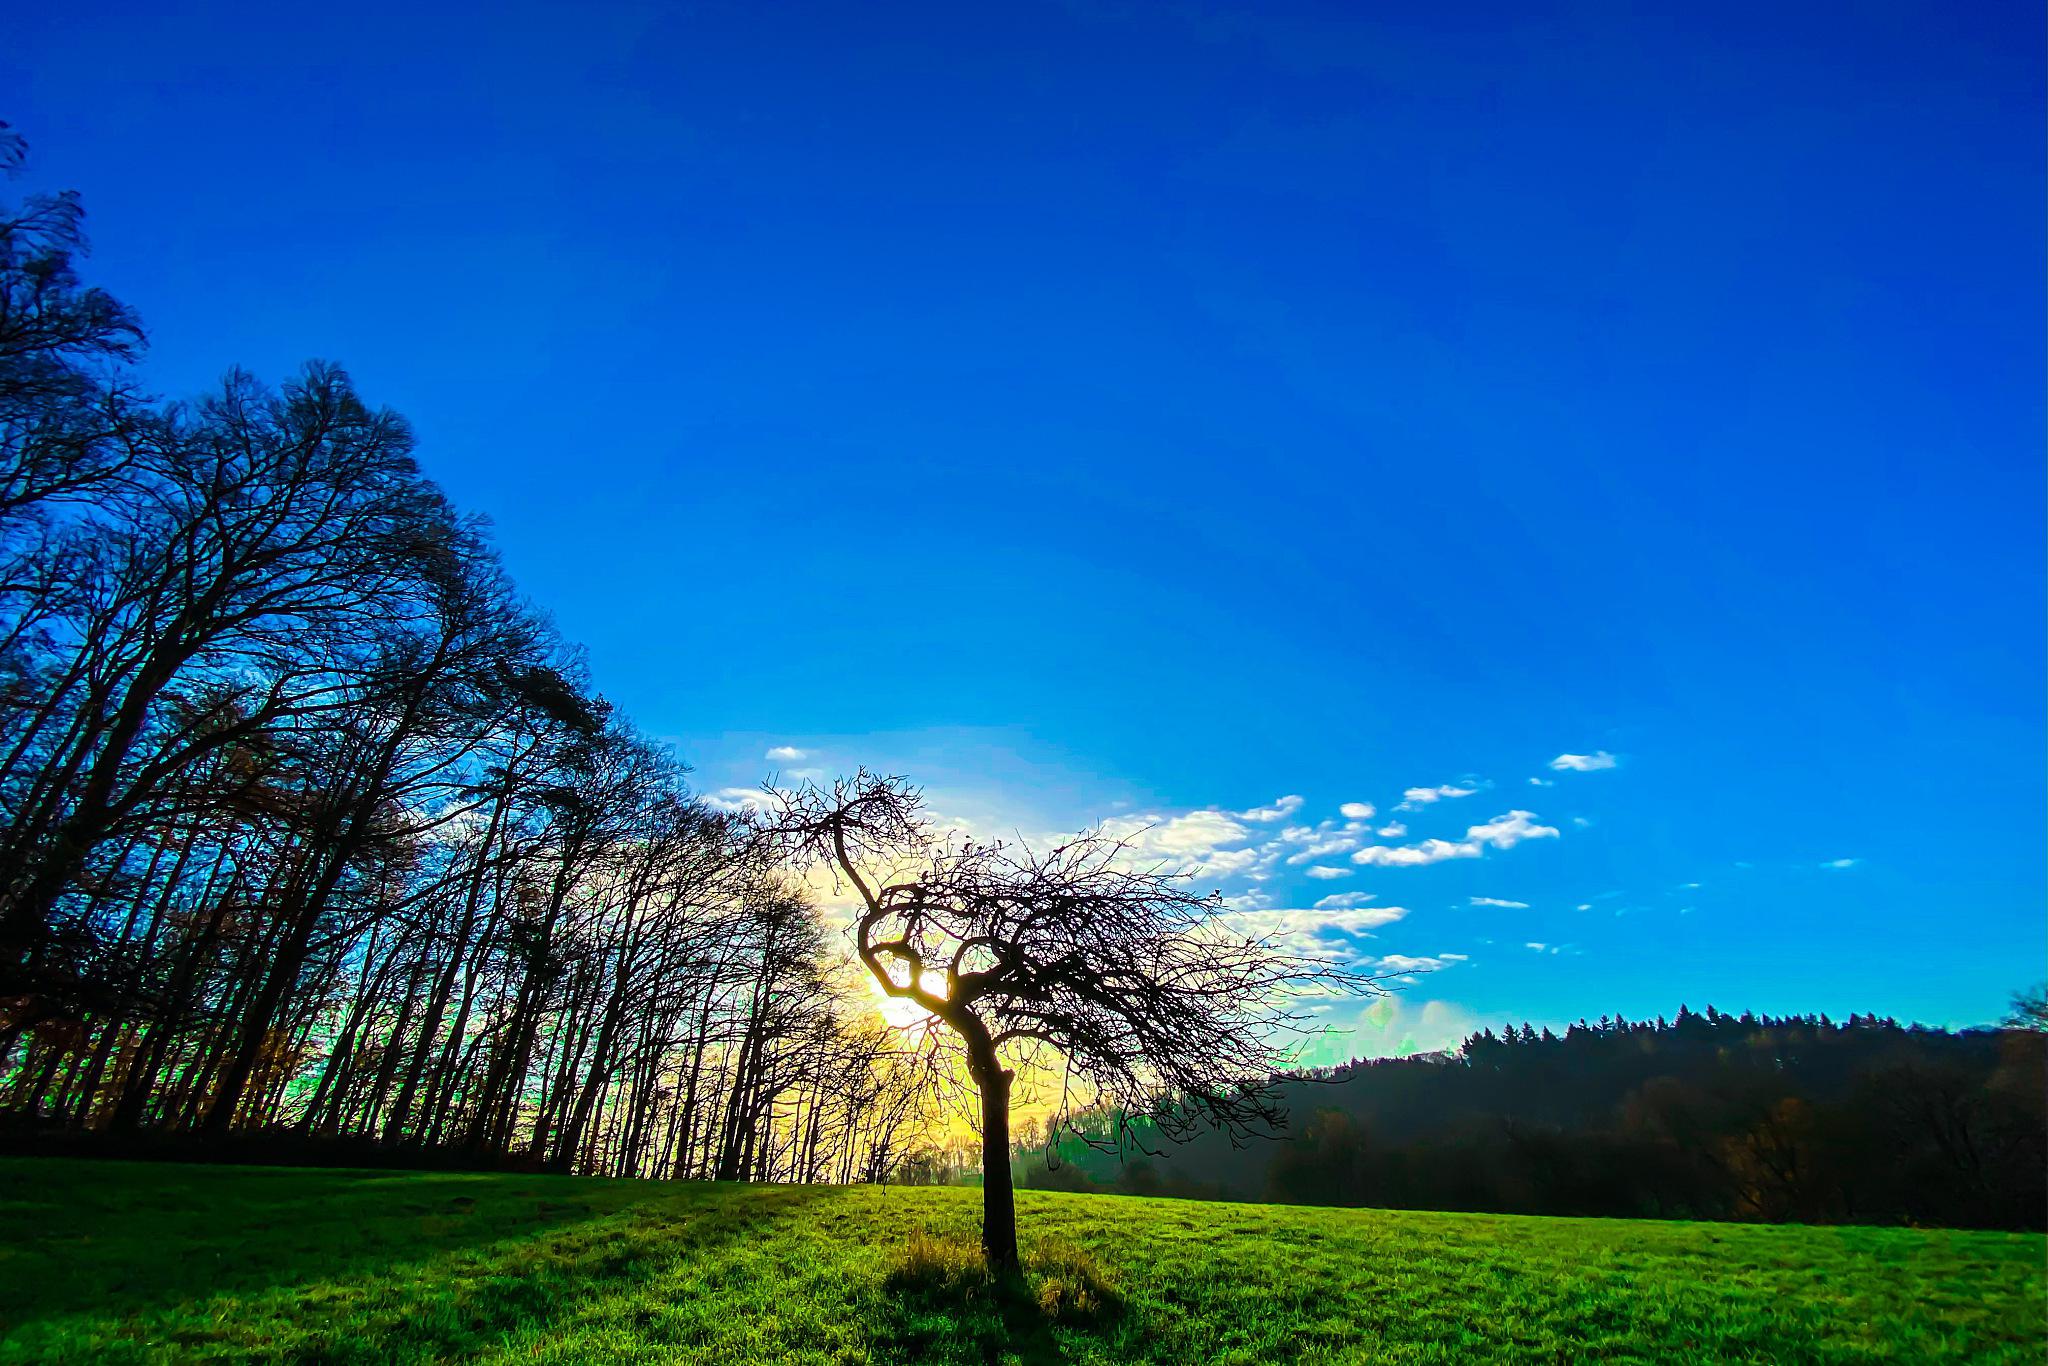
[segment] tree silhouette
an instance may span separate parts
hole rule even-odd
[[[1098,830],[1079,834],[1047,850],[941,837],[924,817],[921,794],[902,779],[860,772],[850,780],[776,793],[781,813],[774,829],[796,862],[823,863],[860,897],[854,932],[857,955],[887,996],[920,1006],[956,1035],[978,1095],[983,1149],[983,1250],[993,1270],[1015,1269],[1018,1256],[1010,1162],[1009,1112],[1016,1054],[1042,1047],[1057,1052],[1067,1089],[1079,1085],[1092,1100],[1151,1120],[1166,1139],[1183,1136],[1205,1122],[1238,1133],[1281,1122],[1270,1085],[1303,1018],[1293,1007],[1304,992],[1370,988],[1369,980],[1319,960],[1281,954],[1265,941],[1231,934],[1216,893],[1197,894],[1180,868],[1137,865],[1130,844]]]
[[[757,832],[688,793],[682,764],[596,694],[578,655],[515,590],[480,523],[459,513],[417,466],[404,419],[367,401],[337,366],[313,365],[280,389],[236,371],[207,398],[169,405],[140,393],[131,369],[144,337],[130,310],[81,279],[83,211],[74,195],[0,203],[0,1137],[52,1150],[273,1160],[537,1165],[618,1175],[808,1181],[887,1177],[905,1168],[925,1118],[906,1101],[920,1061],[845,983],[812,908],[766,860]],[[0,124],[0,177],[19,169],[25,145]]]
[[[2010,1010],[2004,1021],[2009,1027],[2038,1031],[2048,1030],[2048,983],[2040,983],[2014,994]]]

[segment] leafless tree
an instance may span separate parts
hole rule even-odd
[[[861,772],[852,779],[780,793],[776,831],[797,861],[824,865],[860,898],[853,939],[860,960],[890,997],[920,1006],[956,1034],[979,1098],[984,1200],[983,1248],[993,1269],[1014,1269],[1018,1256],[1010,1162],[1009,1110],[1017,1060],[1038,1048],[1055,1052],[1067,1088],[1083,1087],[1092,1102],[1153,1119],[1170,1140],[1206,1122],[1240,1133],[1281,1121],[1270,1086],[1305,1018],[1298,1005],[1304,994],[1372,990],[1371,981],[1321,960],[1280,953],[1269,942],[1230,931],[1219,895],[1194,891],[1187,871],[1137,859],[1129,843],[1097,829],[1044,849],[943,837],[926,820],[920,793],[903,780]]]
[[[32,1129],[195,1132],[211,1145],[255,1141],[303,1152],[376,1145],[613,1174],[764,1180],[887,1179],[904,1167],[924,1055],[874,1020],[869,998],[759,831],[689,795],[682,764],[596,695],[575,654],[513,589],[479,523],[461,516],[415,465],[408,425],[362,399],[341,369],[316,363],[279,391],[238,372],[199,403],[162,405],[132,387],[143,334],[130,310],[79,278],[83,213],[73,195],[0,203],[0,1118]],[[0,124],[0,176],[19,168],[24,144]]]

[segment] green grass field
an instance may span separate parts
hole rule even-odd
[[[2040,1236],[1940,1231],[1769,1227],[1312,1209],[1035,1193],[1019,1195],[1027,1283],[990,1286],[971,1252],[979,1200],[975,1190],[702,1186],[566,1178],[0,1160],[0,1361],[238,1361],[1173,1362],[1757,1361],[2040,1362],[2044,1351],[2044,1242]]]

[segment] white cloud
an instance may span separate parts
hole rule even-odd
[[[1402,822],[1394,821],[1379,828],[1376,833],[1382,838],[1399,838],[1405,836],[1408,832],[1408,826]]]
[[[770,806],[770,797],[760,789],[729,787],[702,796],[702,802],[716,810],[732,813],[752,811],[766,812]]]
[[[1369,936],[1372,930],[1402,920],[1410,913],[1400,906],[1271,909],[1248,904],[1245,899],[1233,898],[1223,918],[1232,930],[1249,936],[1269,940],[1286,951],[1352,961],[1361,960],[1361,952],[1350,939]]]
[[[1534,813],[1518,809],[1485,824],[1469,827],[1466,840],[1489,844],[1496,848],[1507,849],[1526,839],[1558,837],[1557,828],[1536,824]]]
[[[1348,819],[1359,821],[1369,820],[1375,813],[1375,808],[1372,803],[1362,802],[1346,802],[1339,807],[1340,814]]]
[[[1528,839],[1557,837],[1559,831],[1553,827],[1536,824],[1534,813],[1518,809],[1485,823],[1469,827],[1463,840],[1455,841],[1431,838],[1414,845],[1398,846],[1375,845],[1361,849],[1351,856],[1354,863],[1377,866],[1420,866],[1452,859],[1478,857],[1487,845],[1504,850]]]
[[[1420,866],[1456,858],[1477,857],[1482,850],[1476,843],[1447,841],[1433,838],[1416,845],[1392,847],[1381,845],[1369,846],[1352,854],[1352,860],[1360,864],[1376,866]]]
[[[1525,944],[1526,949],[1538,952],[1544,952],[1548,947],[1545,943],[1538,941],[1530,941]]]
[[[779,745],[766,750],[765,759],[775,762],[798,762],[810,756],[808,751],[788,745]]]
[[[1272,806],[1256,807],[1236,814],[1242,819],[1260,823],[1266,823],[1283,819],[1293,814],[1303,806],[1304,798],[1296,793],[1279,797]]]
[[[1561,754],[1549,762],[1549,768],[1558,771],[1588,772],[1614,768],[1618,762],[1611,753],[1602,750],[1589,754]]]
[[[1345,909],[1354,908],[1377,898],[1375,893],[1353,891],[1327,895],[1319,899],[1315,904],[1316,910]]]
[[[1830,869],[1847,869],[1858,865],[1863,860],[1852,857],[1843,857],[1824,862],[1819,866]]]
[[[1471,795],[1478,791],[1478,787],[1460,787],[1453,784],[1445,784],[1434,788],[1422,787],[1412,787],[1404,791],[1402,802],[1396,806],[1395,810],[1413,810],[1443,800],[1460,798]]]
[[[1312,879],[1323,880],[1331,880],[1353,876],[1353,870],[1344,868],[1324,865],[1317,865],[1306,868],[1306,875]]]
[[[1529,903],[1519,901],[1480,896],[1472,896],[1469,900],[1472,906],[1477,906],[1520,909],[1529,909]]]
[[[1121,833],[1134,848],[1168,854],[1187,855],[1205,854],[1221,846],[1239,843],[1249,835],[1248,829],[1229,814],[1215,810],[1198,810],[1167,819],[1124,819],[1108,823],[1108,828]]]
[[[1334,911],[1299,912],[1317,917],[1323,929],[1355,934],[1403,920],[1409,913],[1408,909],[1400,906],[1358,907]]]
[[[1285,858],[1286,864],[1296,866],[1331,854],[1347,852],[1358,847],[1358,838],[1348,835],[1339,835],[1319,840]]]
[[[1532,776],[1527,780],[1529,785],[1537,787],[1550,787],[1556,785],[1553,780]]]
[[[1253,868],[1258,860],[1258,852],[1253,849],[1211,849],[1191,856],[1188,865],[1190,869],[1204,876],[1221,878],[1234,876]]]
[[[1104,833],[1125,842],[1133,861],[1157,860],[1204,876],[1227,877],[1242,873],[1256,864],[1261,856],[1257,849],[1229,847],[1241,844],[1251,833],[1235,814],[1208,808],[1161,820],[1159,816],[1117,817],[1102,823]]]

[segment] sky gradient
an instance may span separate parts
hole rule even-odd
[[[1718,6],[1678,19],[1586,7],[1131,6],[211,7],[110,6],[20,7],[0,21],[0,114],[31,141],[30,187],[80,190],[96,248],[88,273],[141,310],[154,335],[149,382],[188,395],[237,363],[273,380],[324,356],[416,423],[424,465],[465,508],[489,515],[521,586],[587,648],[601,689],[693,763],[707,793],[863,763],[920,779],[947,815],[1029,835],[1114,820],[1209,866],[1239,909],[1363,961],[1422,968],[1383,1032],[1428,1047],[1484,1022],[1720,1007],[1986,1022],[2044,968],[2043,37],[2039,5]]]

